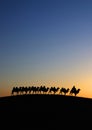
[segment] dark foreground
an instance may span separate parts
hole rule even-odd
[[[10,128],[15,129],[13,128],[21,129],[25,128],[23,129],[31,128],[29,129],[36,128],[43,128],[43,130],[46,128],[47,129],[59,128],[80,129],[80,126],[82,129],[86,127],[87,129],[92,128],[91,123],[92,125],[92,99],[83,98],[79,97],[68,96],[58,95],[24,95],[22,96],[13,96],[0,98],[0,127],[9,129]]]

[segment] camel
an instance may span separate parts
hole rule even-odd
[[[64,93],[64,95],[67,95],[65,94],[69,92],[69,88],[65,89],[67,88],[61,88],[60,90],[60,94]]]
[[[75,96],[79,93],[80,89],[78,89],[74,92]]]
[[[74,85],[70,92],[71,96],[73,93],[75,96],[79,93],[80,89],[76,89]]]
[[[75,97],[80,91],[80,89],[76,89],[74,85],[71,90],[69,88],[65,89],[67,88],[62,87],[61,90],[58,86],[57,88],[55,87],[51,87],[49,88],[45,86],[35,87],[37,86],[33,86],[29,87],[31,86],[27,87],[28,86],[24,87],[25,86],[21,87],[13,87],[12,92],[11,90],[11,95],[18,94],[16,95],[21,94],[32,94],[30,93],[34,94],[38,94],[36,93],[43,94],[48,94],[46,93],[51,94],[56,94],[59,90],[59,94],[63,94],[66,95],[69,91],[70,90],[70,94],[73,95],[74,93]]]
[[[14,93],[17,93],[18,95],[19,91],[18,87],[13,87],[11,94],[12,95],[14,95]]]

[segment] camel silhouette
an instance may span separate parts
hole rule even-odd
[[[67,89],[62,87],[60,90],[60,94],[63,94],[63,92],[65,96],[69,91],[69,88],[67,88]]]
[[[52,87],[49,89],[49,93],[53,94],[51,93],[56,94],[54,93],[58,92],[59,88],[60,89],[59,87],[55,88],[57,87]]]
[[[19,88],[17,87],[13,87],[11,94],[12,95],[14,95],[16,93],[18,96],[19,92]]]
[[[75,86],[74,85],[70,91],[70,94],[73,95],[74,93],[75,97],[80,91],[79,87],[77,90]]]
[[[77,90],[75,86],[73,86],[71,90],[68,88],[66,88],[62,87],[61,89],[58,87],[49,87],[51,88],[44,86],[39,86],[41,87],[35,86],[27,86],[29,87],[25,86],[26,87],[22,86],[23,87],[19,86],[21,87],[13,87],[11,93],[11,95],[16,95],[31,94],[57,94],[55,93],[59,92],[57,93],[62,95],[62,94],[66,95],[70,90],[70,95],[75,95],[76,96],[80,91],[79,87]]]

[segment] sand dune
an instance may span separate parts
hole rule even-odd
[[[76,126],[76,128],[80,126],[81,124],[81,127],[85,126],[85,124],[89,124],[92,120],[91,121],[92,115],[92,99],[90,99],[79,97],[70,96],[58,95],[21,95],[17,96],[13,96],[5,97],[0,98],[0,110],[1,126],[9,128],[13,126],[15,128],[56,128],[60,127],[60,128],[65,126],[67,127],[65,128],[70,127],[66,124],[69,123]],[[61,125],[64,124],[66,125]],[[71,128],[73,128],[72,126]],[[89,128],[89,125],[88,126]]]

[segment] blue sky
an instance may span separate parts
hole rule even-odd
[[[62,87],[63,84],[66,87],[72,87],[73,84],[78,85],[84,92],[80,96],[85,96],[92,97],[91,90],[92,85],[91,80],[92,76],[91,72],[92,66],[92,57],[91,59],[92,53],[92,0],[12,0],[1,0],[0,3],[0,73],[0,77],[1,81],[0,85],[1,91],[1,95],[8,95],[12,86],[19,85],[26,85],[37,84],[35,85],[45,84],[49,86],[54,85]],[[85,95],[86,90],[89,92]]]

